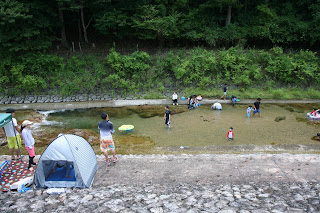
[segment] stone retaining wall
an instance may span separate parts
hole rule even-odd
[[[107,94],[103,95],[97,94],[81,94],[65,97],[57,95],[36,95],[12,97],[10,96],[0,95],[0,111],[3,111],[8,108],[13,108],[17,110],[33,109],[34,110],[43,110],[76,109],[94,108],[101,107],[121,107],[126,106],[149,105],[171,105],[173,101],[169,98],[165,99],[143,99],[141,95],[141,97],[136,97],[131,95],[125,98],[118,96],[112,96]],[[267,100],[263,99],[262,103],[286,104],[299,103],[320,103],[320,100],[273,100],[271,99]],[[230,100],[212,99],[204,98],[200,103],[203,104],[212,104],[216,102],[224,104],[232,103]],[[247,104],[253,104],[255,100],[253,99],[245,99],[238,103]],[[180,104],[187,104],[187,100],[183,100],[179,99],[178,102]],[[171,97],[168,94],[167,97]]]
[[[121,100],[128,99],[126,100],[139,99],[136,97],[132,96],[126,97],[128,98],[123,98],[120,96],[112,97],[109,95],[84,94],[83,94],[77,94],[79,95],[75,95],[64,97],[57,95],[31,95],[23,96],[25,95],[15,97],[2,95],[1,97],[0,95],[0,104],[17,104],[44,103],[51,103],[70,102],[81,102],[90,101],[111,100]]]

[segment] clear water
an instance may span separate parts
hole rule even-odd
[[[103,112],[107,112],[116,130],[115,135],[128,135],[148,136],[155,142],[156,146],[162,147],[173,146],[195,146],[224,145],[230,143],[236,145],[248,144],[263,145],[288,144],[318,144],[319,142],[310,139],[320,131],[320,126],[318,122],[311,122],[305,119],[305,114],[310,111],[314,106],[310,104],[285,106],[261,103],[261,118],[256,115],[249,118],[246,117],[246,111],[247,105],[237,105],[233,107],[229,105],[223,105],[223,111],[215,111],[211,109],[209,105],[202,105],[198,108],[193,110],[186,110],[186,106],[171,106],[171,111],[180,110],[185,110],[185,112],[172,115],[171,129],[168,129],[164,123],[163,117],[165,112],[164,106],[151,106],[112,108],[105,108],[54,112],[50,113],[46,119],[46,123],[38,128],[45,129],[59,133],[67,129],[89,129],[98,132],[97,125],[101,119],[99,115]],[[128,132],[120,132],[117,128],[124,124],[131,124],[135,126],[135,130]],[[235,136],[233,142],[227,142],[227,134],[229,127],[233,127]],[[286,116],[285,120],[276,123],[275,118],[281,116]]]

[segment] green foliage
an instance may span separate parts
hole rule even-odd
[[[146,75],[148,70],[151,66],[150,65],[151,57],[145,52],[136,51],[129,55],[121,55],[114,50],[116,49],[111,49],[109,54],[107,58],[107,63],[112,70],[112,74],[107,77],[103,82],[111,84],[112,83],[115,88],[120,88],[124,90],[130,90],[134,89],[137,84],[141,81],[145,80]]]
[[[51,4],[49,4],[39,1],[25,1],[8,0],[4,1],[0,1],[0,51],[3,51],[15,53],[19,51],[23,51],[38,50],[47,48],[51,45],[53,40],[55,39],[50,32],[53,28],[55,24],[51,22],[54,16],[52,12],[55,8],[50,8]]]
[[[269,50],[258,50],[245,49],[237,46],[228,49],[216,50],[210,50],[199,48],[175,50],[150,56],[147,52],[137,51],[127,55],[118,53],[115,49],[111,49],[106,59],[100,59],[93,55],[76,55],[64,58],[52,54],[34,53],[29,53],[19,57],[2,58],[0,62],[0,73],[1,93],[44,93],[55,90],[63,95],[67,95],[97,91],[112,91],[120,92],[123,96],[140,91],[147,91],[151,90],[164,94],[173,89],[193,88],[200,91],[208,91],[207,95],[212,95],[214,89],[221,91],[221,83],[228,83],[231,88],[249,96],[246,92],[252,88],[259,88],[270,92],[269,97],[285,99],[289,97],[283,92],[283,88],[297,88],[297,96],[301,97],[300,93],[301,89],[320,88],[320,75],[318,71],[319,63],[319,58],[316,53],[308,50],[292,51],[286,53],[281,47],[275,47]],[[308,97],[318,97],[318,93],[314,94],[310,92]]]

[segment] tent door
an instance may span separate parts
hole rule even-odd
[[[43,164],[43,168],[45,179],[45,181],[76,181],[74,167],[74,163],[71,161],[60,161],[48,160],[44,160],[42,166]]]

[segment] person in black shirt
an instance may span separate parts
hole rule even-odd
[[[165,123],[170,129],[171,117],[171,111],[170,111],[168,106],[166,106],[165,109],[166,111],[164,117]]]
[[[224,95],[220,98],[224,98],[224,100],[226,100],[228,87],[227,88],[227,84],[224,84],[223,89]]]
[[[256,102],[254,102],[254,109],[253,114],[254,114],[258,113],[260,118],[260,104],[261,98],[258,98]]]

